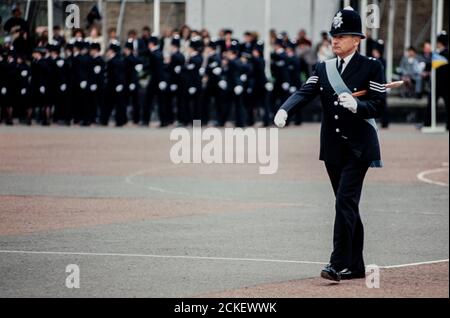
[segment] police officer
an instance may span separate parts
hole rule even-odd
[[[16,86],[16,90],[14,95],[18,110],[19,116],[20,118],[24,118],[25,125],[31,125],[32,121],[32,110],[30,96],[31,93],[30,88],[31,70],[30,66],[26,62],[26,56],[22,53],[18,53],[16,59],[15,80]]]
[[[121,127],[127,123],[125,104],[125,65],[122,57],[120,53],[121,49],[120,43],[114,39],[110,44],[106,53],[107,58],[106,69],[106,78],[105,101],[103,105],[103,110],[101,113],[100,124],[107,127],[113,108],[115,111],[115,123],[116,127]]]
[[[156,36],[151,36],[148,41],[148,65],[146,65],[146,70],[150,73],[150,78],[146,90],[145,102],[143,106],[141,126],[147,126],[150,124],[153,107],[155,100],[157,100],[159,117],[162,126],[165,124],[164,104],[164,97],[167,87],[164,71],[164,61],[162,53],[159,46],[159,40]]]
[[[171,51],[170,60],[167,67],[169,89],[167,103],[167,111],[168,123],[172,124],[174,120],[174,104],[176,109],[178,122],[182,122],[182,118],[180,116],[182,113],[183,94],[183,90],[182,71],[185,64],[185,59],[184,55],[180,51],[180,46],[181,44],[179,36],[174,36],[171,41]]]
[[[131,101],[132,111],[132,120],[134,124],[139,124],[140,116],[140,107],[141,109],[139,98],[140,87],[139,78],[139,73],[142,69],[142,63],[139,58],[135,56],[134,51],[133,40],[131,39],[125,43],[124,50],[125,76],[125,97],[127,105],[129,101]]]
[[[90,123],[95,123],[100,121],[98,119],[103,107],[105,84],[105,69],[106,65],[104,60],[101,54],[101,44],[97,42],[92,42],[89,47],[90,61],[88,75],[89,88],[90,118]]]
[[[300,58],[296,54],[296,50],[297,44],[296,42],[288,41],[286,48],[287,60],[286,58],[287,64],[287,69],[289,81],[290,88],[289,89],[289,93],[292,94],[298,90],[302,85],[300,77],[301,75],[301,69]],[[296,108],[292,114],[295,119],[295,125],[300,125],[302,122],[302,114],[300,108]]]
[[[269,83],[265,73],[266,66],[263,53],[264,51],[264,42],[258,42],[253,49],[252,53],[252,57],[251,61],[253,65],[253,92],[251,96],[251,102],[254,106],[253,107],[260,113],[262,113],[261,117],[263,122],[263,127],[268,127],[270,124],[270,109],[268,101],[269,92],[273,87],[272,83]]]
[[[241,53],[240,61],[242,66],[242,73],[240,77],[243,87],[242,100],[242,104],[244,109],[245,117],[245,125],[249,126],[253,126],[255,123],[255,110],[254,105],[252,101],[254,86],[254,72],[253,65],[251,62],[252,54],[245,51]]]
[[[50,54],[48,62],[49,61],[51,74],[50,79],[50,93],[51,103],[54,107],[53,118],[55,122],[63,121],[67,123],[67,117],[69,97],[68,93],[69,77],[69,67],[64,59],[60,56],[61,48],[58,43],[52,43],[48,46]]]
[[[9,50],[6,49],[0,57],[0,111],[1,113],[0,118],[5,117],[5,123],[8,125],[13,125],[13,95],[15,83],[10,79],[14,79],[15,62],[13,54],[14,54],[13,50],[9,49]]]
[[[72,109],[75,124],[89,125],[91,112],[90,109],[90,105],[88,100],[89,96],[89,89],[88,85],[89,77],[89,70],[90,58],[88,54],[88,43],[81,38],[77,38],[74,44],[74,52],[72,62],[72,95],[77,97],[72,99]]]
[[[289,83],[289,75],[287,65],[287,55],[285,51],[284,42],[283,38],[277,37],[275,41],[274,50],[271,56],[271,68],[272,76],[274,80],[274,87],[271,95],[272,99],[272,103],[274,114],[278,109],[280,105],[286,100],[289,95],[290,84]]]
[[[39,111],[40,116],[42,125],[46,126],[50,125],[50,118],[51,104],[49,95],[50,93],[50,85],[49,80],[51,72],[46,57],[47,52],[46,48],[42,47],[36,47],[33,52],[33,60],[31,66],[31,86],[32,98],[34,105]]]
[[[202,80],[203,72],[202,70],[203,58],[200,53],[203,43],[200,37],[193,37],[191,40],[188,52],[189,57],[183,70],[184,103],[182,111],[182,124],[185,125],[191,124],[192,120],[201,120],[201,107],[200,100],[202,89]]]
[[[225,104],[223,108],[222,117],[219,122],[219,126],[223,126],[225,125],[232,110],[234,108],[235,122],[235,127],[244,127],[244,112],[242,104],[242,94],[244,90],[243,84],[240,76],[243,74],[243,66],[238,56],[239,54],[239,49],[238,42],[234,41],[231,46],[226,52],[226,58],[224,61],[224,79],[219,83],[225,92]]]
[[[222,71],[221,58],[217,51],[217,43],[215,40],[211,40],[208,44],[205,49],[206,60],[205,61],[205,66],[206,84],[203,92],[202,103],[202,120],[206,125],[210,119],[212,101],[214,101],[216,117],[220,117],[222,106],[221,102],[222,92],[219,87],[219,83],[221,79]]]
[[[382,167],[375,117],[379,117],[386,100],[385,75],[381,63],[375,59],[362,56],[356,51],[361,40],[365,37],[361,30],[361,19],[358,13],[349,6],[337,13],[333,20],[331,31],[333,51],[338,57],[318,64],[315,71],[302,88],[293,94],[282,106],[275,118],[275,123],[279,128],[285,125],[289,110],[296,106],[302,107],[320,94],[323,112],[322,118],[320,159],[324,161],[336,197],[333,244],[334,248],[330,258],[330,263],[320,272],[323,278],[338,281],[344,279],[361,278],[365,277],[365,267],[363,257],[364,232],[359,211],[359,204],[364,178],[369,167]],[[352,96],[353,92],[367,90],[366,94],[357,98]]]

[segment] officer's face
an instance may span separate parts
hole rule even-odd
[[[348,35],[337,35],[339,36],[334,36],[332,39],[332,47],[333,51],[336,55],[340,57],[344,57],[352,53],[356,50],[361,40],[360,37],[356,36]]]

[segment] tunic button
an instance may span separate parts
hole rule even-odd
[[[340,118],[338,117],[340,116],[336,115],[334,117],[336,120]]]
[[[340,131],[340,129],[338,127],[336,130],[336,133],[339,133]]]
[[[334,104],[336,106],[338,106],[338,101],[335,101]]]

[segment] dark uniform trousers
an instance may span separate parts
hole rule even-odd
[[[356,52],[341,75],[345,84],[353,92],[367,90],[367,94],[357,99],[357,113],[353,113],[349,110],[339,105],[338,97],[329,81],[325,63],[318,63],[315,72],[298,91],[289,98],[281,108],[288,112],[295,106],[305,106],[320,94],[322,105],[322,117],[320,158],[325,164],[335,195],[335,220],[333,240],[333,251],[330,258],[330,262],[337,271],[347,268],[353,271],[364,271],[363,250],[364,232],[358,206],[360,201],[364,178],[369,167],[382,167],[379,142],[377,132],[370,122],[370,119],[378,118],[385,104],[386,95],[384,70],[380,62],[370,58],[366,58]]]
[[[325,162],[326,169],[330,179],[336,199],[335,204],[335,211],[336,211],[333,235],[333,250],[330,261],[336,268],[343,269],[348,267],[355,271],[364,271],[363,249],[364,231],[359,210],[359,204],[364,180],[366,173],[369,169],[370,163],[359,160],[353,153],[350,148],[344,145],[342,164],[334,164]]]

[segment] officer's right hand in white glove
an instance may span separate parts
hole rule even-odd
[[[277,113],[274,119],[274,122],[277,127],[282,128],[286,125],[286,121],[288,117],[288,113],[283,109],[280,109]]]

